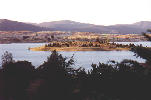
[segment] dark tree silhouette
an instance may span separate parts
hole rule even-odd
[[[11,100],[9,99],[18,100],[27,100],[27,95],[26,90],[30,83],[30,82],[33,78],[34,71],[34,67],[32,66],[30,62],[24,61],[20,61],[16,62],[11,62],[7,64],[5,64],[2,70],[4,85],[4,96],[6,100]]]
[[[146,60],[147,63],[151,64],[151,49],[146,47],[138,46],[136,46],[132,48],[132,51],[138,56]],[[150,40],[151,42],[151,38],[148,34],[144,33],[143,32],[143,36],[147,38],[149,42]],[[150,31],[150,29],[149,29],[146,31]]]
[[[10,63],[14,61],[13,58],[12,53],[9,53],[7,50],[2,56],[1,60],[2,58],[2,67],[5,65]]]
[[[147,32],[151,33],[151,29],[147,29]]]

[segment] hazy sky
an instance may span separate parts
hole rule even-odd
[[[7,19],[20,21],[27,22],[37,22],[35,23],[51,21],[66,20],[70,20],[87,23],[97,24],[102,25],[123,24],[134,23],[134,22],[143,21],[151,21],[151,0],[0,0],[0,19]]]

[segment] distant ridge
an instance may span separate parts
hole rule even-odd
[[[21,22],[8,20],[6,19],[0,19],[0,31],[26,31],[24,30],[31,31],[37,31],[47,30],[49,29],[45,28],[37,26],[34,25]]]
[[[125,34],[140,33],[145,31],[150,28],[151,28],[151,21],[145,21],[137,22],[133,24],[120,24],[107,26],[99,25],[90,24],[86,23],[82,23],[68,20],[55,21],[49,22],[45,22],[37,24],[35,23],[26,23],[15,21],[13,21],[5,19],[0,19],[0,31],[19,31],[23,30],[34,31],[63,31],[80,32],[90,32],[107,33],[118,33]]]

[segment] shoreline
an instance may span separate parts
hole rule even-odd
[[[47,42],[36,42],[32,41],[34,42],[0,42],[0,44],[6,44],[19,43],[49,43]],[[147,41],[113,41],[116,42],[149,42]],[[112,42],[111,41],[111,43],[112,43]]]
[[[129,48],[108,48],[102,47],[104,48],[98,47],[51,47],[39,46],[41,47],[37,47],[29,48],[29,50],[34,51],[55,51],[53,50],[60,51],[128,51],[131,49]]]

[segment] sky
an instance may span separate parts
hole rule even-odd
[[[66,20],[71,20],[84,23],[88,23],[100,25],[104,25],[125,24],[129,24],[141,21],[151,21],[151,0],[0,0],[0,19],[7,19],[24,22],[28,22],[37,23],[53,21]]]

